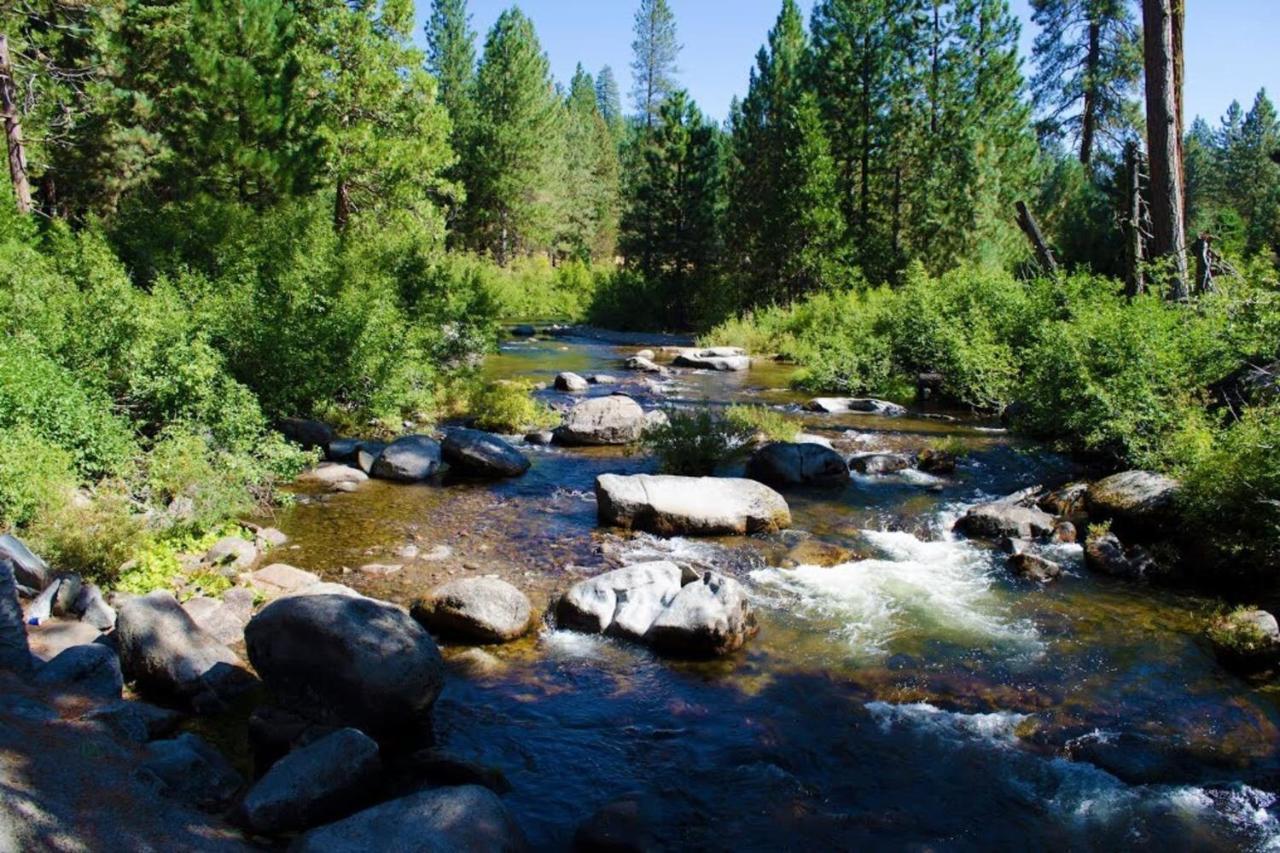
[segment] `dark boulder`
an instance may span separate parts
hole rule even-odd
[[[359,470],[367,475],[371,473],[374,464],[388,445],[384,442],[376,441],[360,441],[355,456],[355,465]]]
[[[1011,555],[1008,560],[1008,565],[1014,573],[1023,578],[1041,583],[1047,583],[1060,577],[1063,569],[1059,564],[1042,557],[1023,551]]]
[[[746,477],[774,486],[843,486],[849,482],[848,468],[842,456],[831,449],[815,443],[794,443],[776,442],[764,446],[753,454],[746,467]]]
[[[956,523],[955,530],[970,537],[996,539],[1007,537],[1026,540],[1044,538],[1051,534],[1055,525],[1055,519],[1038,508],[1022,506],[1014,502],[1000,501],[971,507]]]
[[[208,812],[221,812],[228,806],[243,784],[243,779],[220,752],[196,734],[184,733],[172,739],[151,742],[146,748],[146,756],[136,772],[143,778],[150,778],[164,796],[183,802]]]
[[[422,482],[442,471],[443,464],[440,444],[433,438],[421,435],[410,435],[398,439],[385,447],[372,466],[370,473],[372,477],[400,482]]]
[[[910,455],[898,453],[861,453],[851,457],[848,463],[849,469],[867,475],[884,475],[900,472],[912,468],[914,460]]]
[[[1145,471],[1127,471],[1106,478],[1090,485],[1087,494],[1087,509],[1091,519],[1112,521],[1118,533],[1125,535],[1142,537],[1176,529],[1177,525],[1175,502],[1180,485],[1177,481],[1157,473]]]
[[[285,418],[276,423],[276,429],[287,439],[309,450],[314,449],[325,450],[332,441],[337,437],[333,429],[328,425],[320,421],[295,418]]]
[[[37,671],[33,680],[35,684],[48,688],[103,699],[117,699],[121,697],[124,682],[119,660],[115,652],[104,645],[96,644],[74,646],[61,652]]]
[[[23,613],[18,597],[13,561],[6,557],[0,557],[0,668],[20,673],[27,673],[32,665],[32,657],[29,648]]]
[[[38,591],[44,590],[54,579],[53,573],[41,558],[31,552],[22,540],[10,534],[0,536],[0,558],[10,561],[16,582],[25,588]]]
[[[472,475],[497,478],[521,476],[530,468],[530,460],[501,438],[485,432],[469,429],[455,429],[449,431],[441,446],[442,457],[453,468]]]
[[[250,660],[276,699],[287,708],[322,724],[353,726],[376,736],[425,727],[429,722],[429,713],[443,685],[444,667],[438,650],[429,633],[400,608],[371,599],[341,595],[306,595],[277,599],[254,617],[244,632]]]

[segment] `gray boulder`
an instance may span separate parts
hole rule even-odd
[[[250,661],[280,704],[317,722],[332,725],[348,725],[376,735],[421,727],[429,721],[429,713],[443,685],[444,667],[438,649],[429,634],[402,609],[372,599],[342,595],[296,595],[275,600],[253,618],[244,632]]]
[[[277,430],[289,440],[300,445],[305,449],[319,449],[323,450],[337,437],[331,427],[319,421],[295,418],[286,418],[276,423]]]
[[[14,562],[7,557],[0,557],[0,668],[24,674],[30,670],[32,663],[24,620],[24,616],[17,594],[17,584],[15,580]]]
[[[256,684],[256,680],[245,668],[239,657],[199,627],[169,592],[157,591],[147,595],[127,599],[119,604],[116,634],[123,672],[136,682],[140,692],[165,700],[183,702],[198,711],[222,709],[228,701]]]
[[[906,454],[892,453],[862,453],[851,457],[848,463],[850,469],[866,475],[883,475],[895,473],[912,468],[914,461],[912,457]]]
[[[955,530],[969,537],[996,539],[1004,537],[1029,540],[1047,537],[1053,532],[1055,525],[1054,518],[1036,507],[1029,507],[1006,501],[999,501],[971,507],[955,524]]]
[[[637,355],[627,359],[624,362],[624,367],[629,370],[650,374],[660,375],[664,375],[669,372],[666,368],[654,362],[651,357]]]
[[[172,733],[183,719],[177,712],[141,702],[120,700],[93,709],[85,713],[79,720],[100,726],[122,740],[143,744]]]
[[[183,608],[192,618],[199,627],[214,637],[217,641],[226,645],[233,645],[243,639],[243,629],[252,614],[252,591],[245,589],[234,589],[228,591],[227,595],[232,596],[232,601],[228,602],[206,597],[195,597],[183,603]],[[247,609],[239,605],[238,601],[246,592],[249,597],[249,605]]]
[[[587,377],[587,381],[593,385],[601,385],[616,384],[619,380],[615,377],[608,374],[594,373]]]
[[[53,581],[53,573],[42,559],[29,550],[23,541],[9,533],[0,537],[0,559],[6,559],[11,562],[16,582],[21,586],[38,591],[46,588]]]
[[[269,565],[252,573],[249,577],[250,583],[270,597],[275,597],[295,593],[320,583],[319,575],[280,563]]]
[[[812,442],[796,443],[775,442],[762,447],[753,454],[746,467],[746,476],[751,479],[778,486],[843,486],[849,482],[848,468],[843,457],[832,449]]]
[[[810,411],[824,413],[860,413],[890,416],[901,416],[906,414],[907,410],[902,406],[886,401],[870,398],[847,398],[824,397],[811,400],[806,404],[805,408]]]
[[[290,849],[296,853],[366,853],[371,850],[489,853],[518,853],[527,847],[521,831],[497,795],[482,786],[469,785],[457,787],[423,791],[367,809],[343,820],[314,829],[301,836]]]
[[[1175,505],[1179,484],[1176,480],[1149,471],[1127,471],[1106,478],[1090,485],[1087,494],[1086,504],[1091,518],[1112,521],[1121,532],[1131,531],[1149,533],[1166,530],[1176,526]]]
[[[220,752],[197,735],[185,733],[171,739],[150,742],[146,748],[146,755],[137,772],[145,778],[150,777],[164,796],[181,801],[208,812],[219,812],[226,808],[243,784],[243,779]]]
[[[630,444],[639,440],[645,428],[646,422],[644,411],[636,401],[626,396],[615,395],[579,401],[566,415],[563,424],[554,431],[556,442],[569,446],[597,446]]]
[[[663,655],[699,658],[721,656],[740,649],[758,630],[754,614],[744,589],[737,581],[714,572],[706,572],[700,579],[685,585],[651,625],[645,640]]]
[[[358,484],[366,481],[370,478],[366,472],[358,468],[335,462],[326,462],[298,476],[298,482],[334,487],[344,484]]]
[[[643,475],[626,476],[607,474],[596,478],[596,493],[600,525],[647,531],[661,535],[712,535],[774,532],[791,526],[791,515],[785,499],[768,486],[754,480]]]
[[[39,669],[35,674],[34,683],[44,687],[98,698],[117,699],[121,697],[124,682],[119,660],[115,652],[106,645],[96,644],[74,646],[63,651]]]
[[[428,479],[442,470],[443,465],[440,444],[433,438],[421,435],[410,435],[398,439],[387,446],[372,466],[371,475],[378,478],[401,482],[418,482]]]
[[[1039,556],[1021,550],[1011,555],[1008,560],[1008,566],[1018,576],[1041,583],[1047,583],[1060,577],[1063,569],[1059,564]]]
[[[355,465],[363,473],[370,474],[375,463],[387,446],[385,442],[375,441],[361,441],[355,456]]]
[[[274,834],[303,830],[338,815],[349,813],[366,799],[380,772],[379,748],[376,742],[356,729],[345,728],[323,737],[290,753],[273,765],[245,796],[240,808],[245,823],[257,833]]]
[[[554,388],[559,391],[571,393],[582,393],[589,390],[589,385],[588,381],[576,373],[568,372],[562,372],[555,377],[554,384]]]
[[[519,638],[529,631],[533,616],[532,607],[527,596],[514,586],[498,578],[478,577],[452,581],[432,591],[428,597],[414,604],[411,612],[414,619],[436,634],[446,638],[483,643],[503,643]]]
[[[1109,532],[1100,536],[1090,535],[1086,542],[1084,552],[1086,567],[1095,572],[1129,580],[1136,580],[1163,574],[1162,569],[1146,551],[1139,547],[1127,548],[1115,534]]]
[[[344,438],[338,438],[329,442],[325,449],[325,457],[328,461],[348,465],[353,465],[361,443],[358,439]]]
[[[455,429],[449,431],[441,446],[442,458],[455,468],[471,474],[488,477],[515,477],[524,474],[530,467],[530,460],[501,438],[481,431],[469,429]]]
[[[674,600],[681,590],[682,570],[673,563],[663,561],[635,565],[611,571],[575,584],[561,599],[557,608],[557,619],[562,626],[590,633],[603,633],[635,640],[643,639],[665,608]]]
[[[236,536],[225,537],[214,544],[206,553],[203,558],[203,562],[210,565],[223,567],[230,571],[238,572],[248,569],[258,559],[259,551],[253,543]]]
[[[723,372],[742,372],[750,369],[751,361],[739,348],[712,348],[701,350],[688,350],[677,355],[673,362],[676,366]]]
[[[79,616],[80,620],[101,631],[105,631],[114,627],[116,620],[115,610],[107,603],[100,589],[95,584],[84,584],[72,609]]]
[[[1264,610],[1243,608],[1230,613],[1215,621],[1209,631],[1209,637],[1216,653],[1225,666],[1245,672],[1251,672],[1271,667],[1280,661],[1280,624],[1272,614]]]

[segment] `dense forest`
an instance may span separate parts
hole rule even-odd
[[[267,428],[278,417],[307,416],[392,430],[497,404],[529,408],[475,382],[471,369],[507,319],[559,319],[619,327],[684,330],[795,360],[803,388],[908,395],[919,374],[936,374],[950,403],[1006,416],[1018,427],[1108,465],[1137,464],[1179,472],[1217,558],[1273,569],[1280,554],[1273,370],[1280,336],[1277,277],[1280,230],[1280,120],[1265,91],[1213,123],[1181,116],[1181,11],[1167,1],[1033,0],[1039,34],[1029,61],[1018,54],[1019,24],[1005,0],[821,0],[807,23],[796,0],[785,0],[725,125],[705,115],[680,85],[678,24],[665,0],[642,0],[636,13],[629,107],[611,67],[555,81],[532,20],[513,6],[480,38],[462,0],[433,0],[419,50],[412,2],[329,3],[318,0],[37,0],[0,6],[11,201],[0,206],[0,518],[67,563],[111,568],[166,537],[204,535],[308,461]],[[1152,61],[1165,46],[1164,89],[1156,98]]]

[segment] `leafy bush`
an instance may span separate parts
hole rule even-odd
[[[756,430],[738,423],[704,406],[693,410],[666,409],[667,423],[648,430],[643,439],[644,446],[658,458],[660,468],[664,473],[689,476],[709,476],[740,453]]]
[[[68,502],[77,483],[72,454],[62,448],[50,445],[27,426],[0,429],[0,528],[11,529],[28,524],[40,515],[52,512]]]
[[[496,381],[482,384],[473,389],[467,402],[467,410],[473,417],[478,429],[507,434],[512,434],[549,428],[558,424],[560,420],[559,416],[545,404],[532,398],[533,383],[509,381]]]
[[[142,550],[151,539],[144,516],[140,513],[127,484],[118,479],[99,482],[86,496],[56,506],[36,518],[25,530],[35,550],[51,564],[62,570],[75,571],[109,589],[113,588],[119,567]]]
[[[610,272],[608,267],[593,267],[578,260],[571,260],[554,266],[543,256],[520,259],[507,268],[502,268],[487,259],[465,256],[451,259],[448,263],[456,269],[466,270],[466,274],[479,282],[496,305],[501,317],[511,320],[557,320],[575,322],[585,319],[595,297],[597,288]]]
[[[790,442],[795,440],[801,431],[800,422],[775,409],[765,406],[733,405],[725,411],[725,420],[736,429],[748,432],[752,435],[761,434],[771,441]]]
[[[1197,539],[1209,548],[1214,566],[1250,583],[1274,584],[1276,567],[1280,567],[1280,405],[1247,410],[1241,419],[1220,433],[1215,442],[1182,470],[1183,487],[1180,494],[1182,508]]]

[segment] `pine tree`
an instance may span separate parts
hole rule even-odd
[[[531,21],[515,8],[504,11],[488,34],[478,74],[475,123],[467,148],[469,160],[465,226],[471,245],[504,265],[518,254],[549,246],[557,228],[557,206],[553,188],[561,135],[562,106],[550,79],[549,66]]]
[[[628,187],[620,241],[628,266],[640,273],[646,284],[652,288],[661,313],[672,325],[687,327],[698,305],[711,285],[719,254],[719,221],[722,205],[721,137],[715,125],[709,124],[685,92],[678,90],[662,103],[654,130],[645,136],[640,170]]]
[[[597,107],[602,117],[617,140],[621,140],[624,130],[624,119],[622,110],[620,90],[612,68],[607,65],[601,69],[596,78],[596,93]]]
[[[443,175],[455,160],[449,144],[449,117],[436,98],[437,82],[423,69],[423,54],[410,43],[413,5],[405,0],[387,0],[379,5],[326,5],[309,9],[306,66],[308,88],[317,94],[319,133],[325,141],[325,178],[334,193],[334,225],[343,231],[354,216],[363,213],[410,213],[442,235],[444,229],[440,204],[454,198],[456,188]]]
[[[1232,194],[1231,202],[1244,221],[1245,253],[1251,255],[1264,252],[1271,253],[1280,251],[1280,167],[1269,156],[1280,144],[1280,125],[1275,108],[1264,90],[1259,91],[1251,108],[1227,136],[1228,142],[1222,156],[1224,184]]]
[[[1042,136],[1053,139],[1067,137],[1077,140],[1080,162],[1089,166],[1098,147],[1109,143],[1114,148],[1135,135],[1140,123],[1136,89],[1142,74],[1141,36],[1130,0],[1032,0],[1032,20],[1040,29],[1032,48],[1037,71],[1032,81],[1035,108],[1041,113]]]
[[[562,252],[584,261],[590,260],[601,223],[602,206],[598,198],[603,188],[597,184],[597,135],[603,122],[596,105],[595,83],[579,63],[571,82],[565,108],[564,126],[565,136],[561,205],[562,230],[559,242]]]
[[[735,264],[746,285],[745,305],[791,300],[828,282],[840,259],[845,228],[836,198],[835,169],[815,96],[806,90],[807,42],[802,15],[795,0],[786,0],[766,47],[760,51],[745,100],[732,110],[728,226],[735,248]]]
[[[632,94],[641,123],[650,129],[659,118],[660,108],[664,101],[675,89],[676,62],[681,48],[677,39],[675,18],[666,0],[642,0],[635,17],[635,38],[632,45],[634,56],[632,64],[634,83]]]
[[[471,29],[466,0],[433,0],[429,17],[425,28],[427,47],[427,68],[437,80],[440,101],[448,111],[454,127],[456,143],[465,132],[473,108],[474,90],[476,74],[475,34]]]

